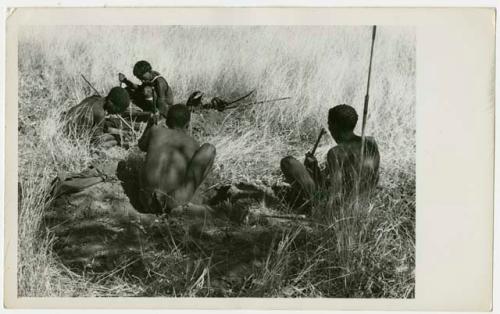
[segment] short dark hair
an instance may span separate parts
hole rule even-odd
[[[109,92],[105,99],[106,99],[106,105],[105,110],[112,114],[121,113],[125,111],[128,107],[130,103],[130,98],[128,92],[124,89],[120,87],[113,87]]]
[[[182,127],[189,123],[191,115],[191,114],[187,106],[182,104],[175,104],[169,108],[166,117],[166,123],[169,128]]]
[[[338,105],[330,109],[328,115],[328,124],[340,130],[345,131],[352,131],[355,127],[358,120],[358,116],[354,108],[348,105],[342,104],[343,105]]]
[[[140,77],[141,76],[145,73],[153,69],[152,68],[150,64],[150,63],[144,60],[140,60],[142,61],[139,61],[135,64],[133,69],[133,73],[136,77]]]

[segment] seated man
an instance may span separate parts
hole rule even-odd
[[[216,154],[215,147],[207,143],[201,145],[187,133],[190,120],[190,110],[184,105],[177,104],[170,108],[166,117],[166,125],[154,125],[151,119],[138,144],[141,150],[147,152],[146,159],[140,178],[141,192],[141,202],[147,212],[160,213],[186,214],[196,216],[204,216],[211,213],[211,209],[206,206],[198,205],[189,203],[197,189],[211,170]]]
[[[328,150],[326,168],[320,171],[317,160],[311,154],[307,154],[303,166],[296,158],[289,156],[281,159],[281,169],[287,182],[292,185],[292,194],[296,196],[296,205],[306,207],[309,200],[324,187],[328,187],[330,200],[334,204],[338,205],[354,196],[365,193],[375,187],[378,181],[380,157],[376,141],[371,137],[365,137],[365,146],[364,157],[361,166],[361,137],[353,133],[358,119],[355,109],[347,105],[339,105],[329,109],[328,120],[328,125],[330,133],[338,145]],[[356,186],[359,179],[359,187]]]
[[[166,116],[169,107],[173,105],[173,94],[171,89],[166,80],[161,76],[159,72],[153,70],[150,64],[146,61],[139,61],[134,66],[133,73],[142,83],[141,85],[137,85],[130,81],[121,73],[119,73],[119,81],[125,84],[132,100],[138,107],[145,111],[156,113]]]
[[[94,95],[86,98],[78,104],[65,113],[66,117],[65,120],[71,123],[67,126],[71,128],[77,127],[81,133],[86,130],[94,129],[93,137],[98,140],[102,145],[107,147],[116,145],[118,140],[111,134],[117,127],[115,121],[107,118],[108,114],[117,114],[125,111],[128,107],[130,103],[130,99],[128,94],[123,88],[117,87],[113,87],[105,98],[98,95]]]

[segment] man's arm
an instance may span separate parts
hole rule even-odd
[[[133,90],[135,90],[140,86],[130,81],[126,78],[122,81],[127,87],[128,87]]]
[[[138,141],[138,146],[141,151],[146,152],[147,152],[148,147],[149,145],[149,141],[151,137],[151,135],[152,127],[155,125],[153,120],[151,117],[148,121],[147,125],[141,137]]]
[[[121,73],[119,73],[119,81],[123,83],[128,87],[133,90],[137,89],[138,87],[138,85],[130,81]]]
[[[304,164],[305,167],[311,176],[315,183],[319,186],[323,186],[324,180],[323,176],[319,167],[318,162],[314,155],[308,152],[305,157]]]
[[[157,110],[164,116],[166,116],[168,109],[169,106],[173,105],[173,97],[172,92],[169,87],[168,84],[164,78],[160,77],[155,82],[155,89],[157,97],[155,107],[156,105]]]

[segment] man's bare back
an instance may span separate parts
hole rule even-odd
[[[112,130],[118,130],[114,122],[106,115],[119,113],[124,111],[129,107],[130,100],[126,91],[119,87],[113,87],[105,98],[98,95],[94,95],[86,98],[66,112],[67,120],[77,124],[79,129],[86,130],[93,129],[93,134],[95,142],[100,144],[103,147],[109,147],[118,144],[116,139]]]
[[[365,138],[365,151],[362,166],[360,170],[361,158],[361,138],[357,137],[349,141],[338,145],[330,149],[327,155],[327,171],[326,176],[329,180],[328,185],[334,188],[340,186],[343,188],[337,192],[344,196],[349,196],[351,193],[368,191],[378,184],[380,157],[377,144],[372,137]],[[356,191],[356,183],[359,182],[359,191]]]
[[[140,178],[142,202],[147,211],[159,213],[168,213],[174,210],[178,210],[180,206],[188,204],[199,186],[211,170],[215,156],[215,149],[213,145],[207,143],[200,146],[198,142],[186,133],[189,120],[182,122],[180,118],[170,119],[167,114],[167,123],[171,122],[171,126],[149,125],[139,142],[139,148],[147,152],[145,164]],[[186,107],[182,105],[174,105],[169,112],[170,116],[174,115],[176,110],[185,114]]]
[[[183,181],[189,162],[200,145],[192,138],[188,136],[183,132],[176,130],[170,129],[165,126],[153,126],[149,131],[149,140],[147,145],[143,150],[147,152],[146,161],[143,176],[143,186],[147,186],[154,187],[168,193],[177,190],[181,185]]]

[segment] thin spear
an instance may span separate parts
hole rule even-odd
[[[227,103],[227,105],[229,105],[240,101],[248,97],[253,93],[254,93],[255,89],[251,91],[247,94],[234,100]]]
[[[369,99],[369,93],[371,74],[372,62],[374,45],[376,34],[376,25],[373,25],[372,32],[372,39],[370,55],[369,67],[367,85],[365,99],[364,103],[362,123],[361,140],[361,155],[359,168],[358,179],[356,184],[357,194],[357,199],[359,196],[359,191],[360,181],[362,177],[362,170],[364,161],[365,149],[365,129],[368,109]]]
[[[96,92],[98,96],[102,96],[100,94],[94,86],[87,80],[83,74],[81,74],[81,76],[86,83]]]
[[[273,102],[279,102],[277,101],[287,100],[291,98],[292,97],[284,97],[280,98],[266,100],[253,102],[237,105],[232,105],[225,108],[224,109],[224,110],[238,108],[236,107],[243,106],[247,106],[261,104]]]

